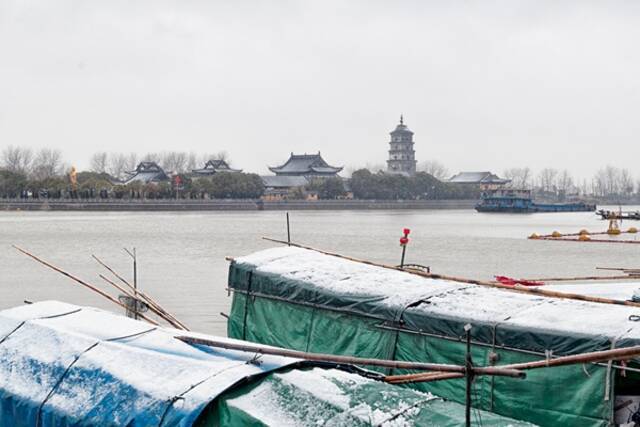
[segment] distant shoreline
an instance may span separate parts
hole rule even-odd
[[[266,201],[241,199],[209,200],[171,200],[167,199],[159,200],[115,200],[111,199],[107,201],[99,200],[0,200],[0,210],[7,211],[179,211],[231,211],[272,210],[387,210],[420,209],[430,210],[441,209],[473,209],[478,201],[474,199],[454,200],[326,200],[308,201],[304,200]]]

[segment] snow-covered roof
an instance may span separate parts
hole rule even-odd
[[[231,168],[225,160],[221,159],[213,159],[206,162],[203,168],[199,169],[193,169],[192,172],[197,175],[212,175],[218,172],[242,172],[242,169],[235,169]]]
[[[155,162],[149,162],[145,161],[138,164],[135,171],[125,172],[131,176],[125,180],[125,184],[136,182],[140,182],[145,183],[167,181],[170,179],[163,169]]]
[[[356,374],[353,366],[351,372],[335,369],[330,365],[299,364],[298,359],[245,352],[190,345],[174,337],[179,334],[207,339],[206,335],[158,327],[101,310],[53,301],[47,301],[0,311],[0,424],[5,425],[26,425],[192,426],[196,420],[207,425],[245,425],[248,419],[257,425],[307,426],[312,425],[364,425],[399,426],[432,425],[436,422],[459,426],[464,416],[464,406],[429,394],[389,384]],[[487,425],[529,425],[480,410]],[[216,337],[216,341],[241,342],[236,340]]]
[[[283,279],[303,283],[305,287],[333,297],[333,300],[348,301],[350,309],[370,312],[372,308],[383,309],[391,313],[410,313],[417,316],[457,319],[474,323],[499,324],[502,330],[522,330],[532,335],[550,333],[565,336],[583,335],[594,338],[601,337],[607,340],[629,340],[640,343],[640,323],[629,320],[629,316],[639,314],[639,310],[635,307],[547,297],[476,285],[458,281],[427,278],[401,271],[369,265],[294,247],[285,246],[261,251],[235,260],[238,265],[247,266],[260,275],[277,275]]]
[[[448,179],[448,182],[452,183],[469,184],[505,184],[511,181],[507,179],[503,179],[492,173],[488,171],[481,172],[461,172]]]
[[[0,311],[0,418],[5,425],[36,425],[36,419],[65,420],[70,424],[82,421],[83,425],[161,425],[191,425],[208,403],[240,380],[294,363],[295,359],[272,356],[261,356],[261,364],[248,363],[253,354],[225,350],[205,351],[173,338],[179,331],[155,326],[90,307],[81,307],[54,301],[48,301]]]

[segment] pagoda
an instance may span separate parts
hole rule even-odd
[[[391,138],[390,142],[389,157],[387,161],[387,172],[393,174],[400,174],[408,176],[414,175],[416,171],[416,165],[413,135],[414,134],[404,123],[403,117],[401,114],[400,122],[394,130],[390,132]]]

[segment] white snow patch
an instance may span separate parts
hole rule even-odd
[[[314,368],[307,371],[298,371],[298,370],[274,374],[274,377],[278,378],[284,382],[288,383],[310,394],[319,400],[323,400],[343,410],[349,409],[350,403],[350,397],[344,393],[336,384],[328,379],[324,374],[318,376],[323,370],[319,368]],[[352,374],[353,378],[357,376]]]
[[[300,424],[297,419],[291,417],[291,415],[284,411],[278,403],[278,395],[271,384],[263,382],[250,392],[227,401],[228,406],[241,410],[268,425],[275,426],[296,426]]]
[[[430,313],[492,323],[508,323],[536,330],[547,330],[594,335],[605,335],[611,338],[640,338],[640,322],[629,321],[629,315],[640,314],[640,309],[634,307],[538,296],[448,280],[432,279],[390,269],[365,264],[294,247],[278,247],[265,250],[237,259],[238,263],[254,266],[257,272],[278,275],[288,279],[304,281],[308,286],[345,296],[358,296],[379,298],[381,304],[394,307],[401,306],[426,298],[428,302],[410,309]],[[559,285],[544,288],[570,293],[592,294],[606,290],[619,299],[630,299],[638,283],[620,284],[599,283],[595,284]],[[617,290],[615,296],[611,290],[614,286]]]
[[[355,262],[308,250],[292,247],[280,247],[262,251],[237,259],[236,263],[256,266],[257,272],[280,275],[288,279],[303,281],[310,285],[332,292],[355,296],[368,296],[381,299],[381,303],[390,306],[401,306],[428,296],[463,287],[460,283],[436,279],[428,279],[404,272]]]

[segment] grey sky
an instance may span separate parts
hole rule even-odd
[[[0,0],[0,144],[61,147],[68,162],[85,168],[92,153],[99,150],[141,152],[169,150],[212,152],[226,150],[237,167],[262,173],[287,159],[289,152],[321,152],[328,162],[350,167],[384,163],[389,135],[402,112],[415,135],[418,161],[438,159],[453,172],[460,170],[501,170],[519,166],[566,168],[585,178],[607,163],[628,168],[637,176],[635,165],[640,154],[638,109],[640,101],[640,2],[446,1],[180,1]]]

